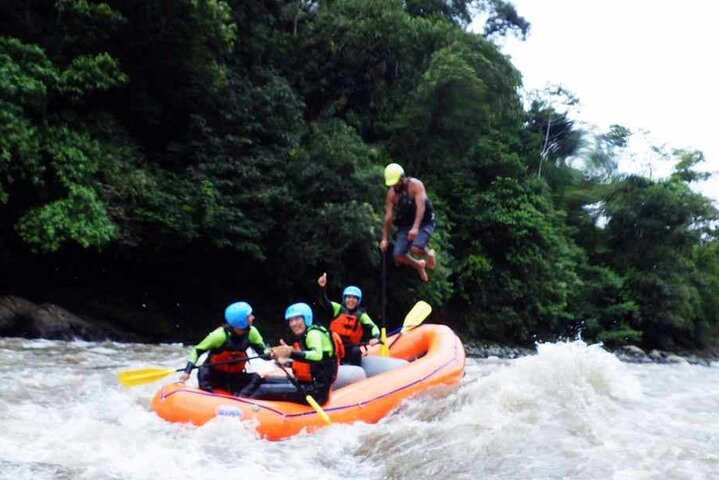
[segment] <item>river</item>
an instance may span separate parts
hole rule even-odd
[[[65,480],[252,479],[431,479],[719,479],[719,362],[708,367],[686,364],[626,364],[596,345],[589,346],[580,341],[540,345],[537,354],[510,361],[495,359],[468,359],[465,378],[457,389],[439,388],[407,401],[378,424],[334,425],[311,435],[301,435],[282,442],[263,441],[232,418],[217,418],[201,428],[165,422],[149,410],[150,399],[162,382],[130,388],[120,386],[115,376],[119,370],[152,366],[175,368],[184,367],[186,348],[178,344],[157,345],[52,341],[0,338],[0,480]]]

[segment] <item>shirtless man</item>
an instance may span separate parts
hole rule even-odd
[[[389,187],[386,195],[385,210],[382,237],[379,247],[382,252],[386,251],[395,211],[397,212],[394,222],[398,228],[393,251],[393,256],[397,262],[410,266],[417,271],[422,281],[427,282],[429,278],[426,270],[434,268],[436,263],[435,252],[427,247],[436,226],[431,202],[427,196],[423,183],[418,179],[406,176],[403,168],[398,164],[392,163],[386,166],[384,173],[386,186]]]

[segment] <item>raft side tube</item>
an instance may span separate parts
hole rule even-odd
[[[408,364],[409,362],[406,360],[398,358],[374,356],[362,356],[362,368],[366,374],[367,377],[371,377]]]
[[[340,365],[338,371],[337,379],[331,388],[334,390],[359,381],[364,380],[367,376],[364,369],[362,367],[353,365]]]

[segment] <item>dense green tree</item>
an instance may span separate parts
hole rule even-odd
[[[458,275],[458,290],[461,298],[470,304],[468,316],[474,320],[469,324],[470,330],[506,341],[524,342],[538,338],[549,338],[564,330],[571,319],[567,307],[568,297],[578,284],[576,266],[580,258],[580,252],[566,237],[561,216],[543,196],[511,179],[501,178],[495,181],[489,190],[479,196],[475,216],[477,223],[482,226],[475,239],[475,253]]]
[[[500,35],[503,36],[511,32],[514,35],[521,39],[525,39],[531,27],[529,23],[526,19],[519,15],[514,6],[509,2],[502,0],[488,0],[478,4],[479,11],[486,11],[489,15],[484,27],[484,32],[486,36]]]
[[[712,241],[703,242],[695,247],[693,258],[696,263],[696,272],[691,276],[691,281],[698,291],[700,302],[700,311],[696,318],[692,336],[700,346],[715,346],[719,340],[719,242],[715,237]]]
[[[625,287],[625,279],[609,267],[601,265],[591,265],[587,263],[581,263],[578,272],[580,281],[576,289],[570,292],[570,304],[569,309],[573,317],[574,322],[567,333],[569,335],[579,335],[588,341],[601,341],[612,348],[621,345],[642,343],[642,332],[636,329],[638,314],[638,307],[633,298],[632,292]]]
[[[0,200],[5,204],[1,208],[5,219],[3,236],[13,235],[10,229],[14,227],[25,243],[40,250],[57,250],[64,241],[73,241],[87,247],[103,245],[117,236],[117,229],[108,211],[112,203],[112,195],[106,188],[119,180],[118,175],[123,163],[123,146],[114,145],[102,137],[101,125],[91,125],[72,110],[81,109],[85,96],[115,87],[127,80],[114,59],[106,54],[77,56],[64,68],[54,65],[41,49],[12,38],[0,38],[0,71],[3,79],[0,88],[0,103],[2,110],[0,157]],[[55,105],[69,100],[74,108],[57,111]]]
[[[530,26],[528,22],[518,14],[514,6],[510,3],[503,0],[406,0],[405,5],[407,12],[414,16],[434,17],[440,17],[448,19],[460,25],[466,25],[472,20],[473,14],[480,13],[487,15],[484,27],[484,32],[486,36],[497,35],[503,36],[510,32],[520,37],[525,38]]]
[[[190,123],[189,111],[198,110],[226,83],[219,57],[229,49],[235,34],[227,3],[211,1],[117,3],[116,10],[107,4],[77,0],[46,1],[31,9],[19,2],[4,3],[3,31],[37,42],[35,46],[9,37],[3,41],[3,68],[8,70],[2,101],[10,104],[8,110],[15,139],[25,138],[20,144],[11,139],[7,148],[22,152],[12,165],[30,162],[38,167],[23,169],[23,176],[13,175],[14,195],[4,194],[19,219],[9,221],[28,245],[44,250],[55,250],[68,239],[84,246],[101,246],[116,238],[135,244],[148,234],[153,235],[168,230],[185,238],[196,238],[198,229],[208,222],[216,195],[211,184],[184,170],[188,158],[178,146],[167,150],[171,136],[186,131]],[[146,115],[148,106],[160,116]],[[148,229],[148,223],[159,226],[159,230]],[[166,88],[170,78],[174,88]],[[157,168],[153,163],[172,167]],[[164,150],[155,155],[159,145]]]
[[[688,185],[681,179],[690,176],[686,159],[671,178],[658,181],[632,176],[618,183],[606,202],[605,209],[608,221],[605,231],[608,247],[605,261],[626,277],[626,286],[632,293],[639,308],[639,316],[634,327],[644,332],[646,343],[672,346],[677,342],[689,346],[696,343],[695,328],[702,318],[702,298],[695,281],[702,276],[694,259],[695,251],[706,239],[716,238],[713,225],[718,216],[709,199],[691,191]]]
[[[162,336],[205,321],[238,295],[254,300],[259,311],[276,318],[287,299],[315,299],[317,275],[328,271],[332,290],[348,283],[361,285],[372,315],[395,326],[419,297],[435,306],[435,320],[448,321],[469,335],[522,343],[578,333],[614,345],[642,340],[647,346],[700,345],[716,340],[719,278],[714,208],[688,185],[705,177],[694,168],[704,159],[700,152],[677,152],[677,167],[670,179],[622,178],[616,170],[631,132],[618,125],[600,134],[580,129],[573,118],[574,96],[560,88],[543,93],[524,111],[520,97],[521,75],[491,40],[498,35],[524,36],[530,27],[509,2],[498,0],[130,0],[8,0],[0,3],[0,245],[1,289],[33,292],[126,322],[138,329],[147,312],[132,309],[155,303],[153,320]],[[432,240],[440,261],[427,284],[377,251],[385,192],[381,172],[393,160],[424,182],[437,213],[438,229]],[[486,17],[484,35],[465,30],[474,14]],[[387,281],[387,311],[380,310],[382,277]],[[103,305],[118,302],[115,312]]]

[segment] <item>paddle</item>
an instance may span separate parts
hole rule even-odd
[[[405,318],[401,329],[399,333],[392,343],[388,346],[388,350],[396,343],[403,333],[408,331],[422,324],[423,321],[428,317],[432,310],[432,307],[426,302],[419,300],[408,313]]]
[[[126,387],[130,387],[155,382],[171,374],[184,371],[185,368],[178,369],[156,368],[145,368],[139,369],[121,371],[117,374],[120,384]],[[204,366],[213,366],[236,363],[242,361],[260,358],[265,359],[269,359],[269,355],[260,355],[241,359],[236,359],[220,362],[215,362]],[[197,368],[204,365],[196,365],[191,368]]]
[[[401,333],[406,332],[418,326],[428,317],[432,310],[432,307],[427,302],[419,300],[406,316],[403,323]]]
[[[386,252],[382,252],[382,324],[380,336],[381,345],[379,351],[379,355],[383,357],[389,357],[389,349],[387,343],[386,320]]]
[[[287,370],[280,362],[276,361],[277,366],[284,372],[287,377],[296,388],[304,395],[307,402],[317,413],[320,417],[327,425],[331,425],[331,420],[327,414],[316,401],[311,395],[307,394],[299,383]]]

